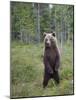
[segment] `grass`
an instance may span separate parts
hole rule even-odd
[[[25,44],[16,42],[12,42],[11,47],[11,96],[12,98],[21,97],[25,97],[42,96],[49,96],[60,95],[73,94],[73,49],[71,45],[69,44],[64,45],[61,57],[61,61],[60,74],[60,83],[57,87],[55,84],[53,80],[50,80],[47,87],[44,90],[42,84],[43,80],[44,70],[42,54],[43,54],[43,44],[27,44],[29,45]]]

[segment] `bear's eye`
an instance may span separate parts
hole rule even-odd
[[[53,41],[52,37],[50,40],[51,41]]]

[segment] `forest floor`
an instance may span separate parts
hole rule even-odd
[[[63,49],[61,57],[60,76],[60,83],[59,85],[55,85],[55,82],[52,80],[49,81],[48,85],[44,90],[42,85],[43,81],[44,70],[43,61],[43,56],[42,58],[43,52],[43,44],[32,44],[26,45],[22,43],[14,42],[12,42],[11,45],[11,98],[22,97],[26,97],[43,96],[49,96],[66,95],[73,94],[73,49],[72,45],[68,44],[64,45],[62,51]]]

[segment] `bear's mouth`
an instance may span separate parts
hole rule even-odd
[[[50,44],[46,42],[45,45],[45,47],[50,47]]]

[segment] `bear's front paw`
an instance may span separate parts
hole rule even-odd
[[[58,68],[55,68],[55,71],[58,71]]]
[[[50,74],[53,74],[53,70],[52,71],[51,69]]]
[[[53,70],[48,70],[48,73],[53,74]]]

